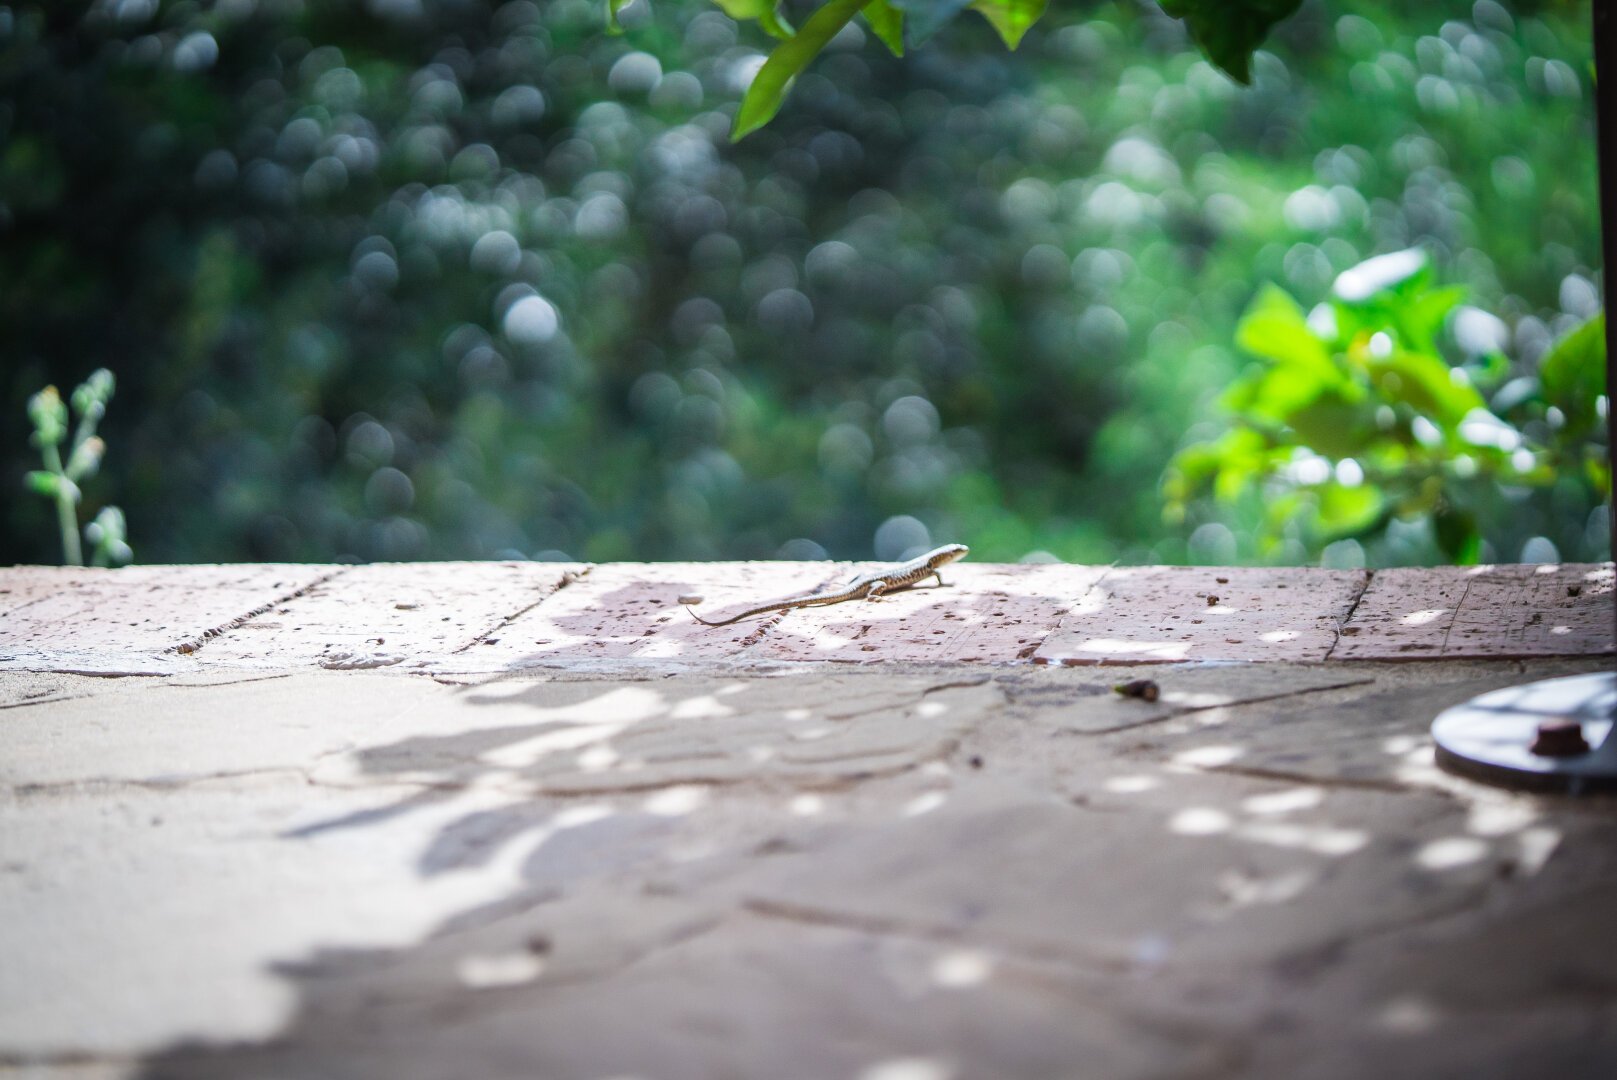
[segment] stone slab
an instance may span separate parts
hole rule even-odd
[[[598,660],[663,660],[682,663],[732,658],[742,652],[781,617],[777,614],[722,627],[707,627],[696,621],[679,602],[680,596],[702,596],[702,603],[692,606],[707,619],[723,618],[767,601],[807,593],[835,580],[846,565],[825,562],[605,564],[596,567],[534,609],[512,620],[498,635],[442,666],[446,670],[478,672]]]
[[[1401,568],[1376,571],[1333,653],[1331,659],[1404,659],[1424,657],[1504,657],[1596,654],[1613,652],[1613,570],[1610,564],[1546,564],[1449,568]]]
[[[69,574],[66,585],[0,617],[0,667],[116,673],[134,671],[167,672],[186,668],[175,661],[194,652],[208,639],[342,572],[339,567],[278,564],[244,564],[223,566],[139,566],[82,575]],[[5,570],[0,580],[12,580],[21,573],[26,584],[34,570]]]
[[[1175,567],[1112,568],[1032,654],[1036,664],[1147,664],[1202,660],[1315,661],[1326,659],[1366,580],[1365,572],[1285,568]]]
[[[488,638],[497,638],[501,628],[586,571],[584,564],[465,562],[427,564],[377,564],[355,567],[207,641],[196,655],[202,666],[357,669],[402,665],[405,669],[447,664],[452,656]]]
[[[796,610],[773,623],[758,643],[753,655],[785,661],[1008,663],[1027,659],[1066,612],[1079,602],[1104,572],[1104,568],[1062,565],[1009,565],[958,563],[944,569],[947,586],[924,585],[875,600]],[[856,566],[849,576],[880,570],[880,563]]]
[[[1114,700],[1094,669],[782,664],[779,674],[548,671],[455,683],[397,669],[98,680],[89,697],[33,700],[26,682],[0,726],[0,1070],[53,1078],[105,1066],[139,1078],[337,1076],[358,1080],[749,1076],[1032,1080],[1061,1075],[1357,1078],[1366,1046],[1381,1074],[1515,1078],[1529,1060],[1571,1061],[1566,1075],[1612,1074],[1609,912],[1617,881],[1617,819],[1604,804],[1503,795],[1459,779],[1440,787],[1396,771],[1429,722],[1425,684],[1452,696],[1601,661],[1583,660],[1162,667],[1159,702]],[[1143,723],[1113,722],[1137,706]]]

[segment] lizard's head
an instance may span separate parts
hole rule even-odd
[[[940,547],[929,553],[927,557],[927,564],[929,568],[935,570],[945,565],[963,558],[969,553],[969,547],[963,544],[949,544]]]

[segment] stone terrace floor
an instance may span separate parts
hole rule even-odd
[[[877,1080],[1617,1076],[1617,800],[1520,796],[1455,778],[1435,769],[1426,727],[1438,711],[1483,691],[1537,678],[1612,668],[1613,574],[1609,564],[1367,571],[982,565],[946,567],[947,587],[703,628],[676,601],[695,593],[708,617],[842,580],[862,567],[827,564],[446,564],[0,569],[0,1077],[493,1078],[552,1080],[759,1078]],[[1122,697],[1114,683],[1150,677],[1157,700]]]

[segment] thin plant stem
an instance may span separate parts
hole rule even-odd
[[[53,444],[42,447],[44,461],[48,469],[58,477],[60,481],[55,499],[64,552],[64,563],[73,566],[84,566],[78,531],[76,508],[72,498],[70,482],[66,476],[57,447]]]

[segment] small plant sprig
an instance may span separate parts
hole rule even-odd
[[[79,421],[67,445],[65,465],[61,448],[69,433],[69,408],[53,385],[31,396],[26,409],[34,428],[30,441],[39,449],[45,469],[28,472],[25,483],[31,490],[55,502],[65,564],[77,566],[85,565],[78,524],[78,507],[82,497],[79,482],[96,474],[105,453],[105,442],[94,433],[116,388],[113,374],[100,368],[72,392],[71,406]],[[83,531],[92,551],[92,564],[97,566],[120,565],[130,562],[134,554],[127,542],[125,517],[117,506],[106,506]]]

